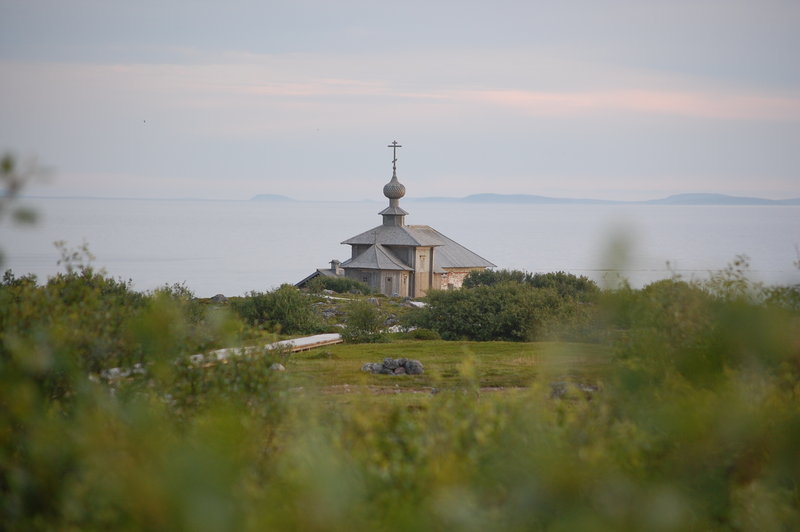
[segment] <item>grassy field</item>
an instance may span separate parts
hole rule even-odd
[[[587,344],[552,342],[521,343],[511,342],[402,341],[381,344],[341,344],[294,354],[287,361],[287,378],[297,385],[326,388],[351,388],[366,387],[378,393],[393,389],[411,391],[445,390],[462,386],[465,372],[474,372],[474,378],[481,390],[527,387],[534,381],[547,384],[558,380],[584,384],[597,384],[610,366],[610,353],[606,346]],[[360,370],[366,362],[381,362],[385,357],[417,359],[425,366],[425,374],[416,376],[398,376],[366,374]]]

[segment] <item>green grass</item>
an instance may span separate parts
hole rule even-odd
[[[408,391],[435,388],[442,390],[461,387],[466,379],[465,373],[474,372],[474,380],[481,389],[497,388],[504,389],[525,387],[536,381],[540,382],[567,381],[594,384],[601,380],[610,365],[610,351],[602,345],[555,342],[520,343],[516,342],[401,341],[382,344],[342,344],[294,354],[287,361],[287,377],[293,385],[316,387],[344,387],[397,388]],[[380,362],[387,357],[398,358],[403,357],[419,360],[425,366],[425,374],[416,376],[395,376],[365,374],[360,369],[366,362]],[[470,364],[474,364],[473,370],[464,364]]]

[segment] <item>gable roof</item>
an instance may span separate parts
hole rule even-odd
[[[304,287],[306,283],[315,278],[320,276],[336,278],[337,277],[343,277],[343,275],[339,275],[334,272],[330,269],[320,268],[303,279],[294,285],[299,288]]]
[[[434,256],[434,271],[438,272],[445,268],[495,267],[494,264],[454,241],[427,225],[391,226],[381,225],[341,242],[350,245],[370,245],[370,249],[375,246],[379,246],[380,252],[391,257],[390,262],[403,265],[403,269],[410,269],[384,246],[435,247]],[[371,255],[367,259],[366,252],[351,261],[347,261],[343,266],[350,267],[382,269],[398,269],[377,267],[378,261],[377,255],[373,257],[376,251],[371,251]],[[354,260],[360,264],[370,264],[370,266],[353,266]]]
[[[415,234],[409,228],[421,226],[406,226],[380,225],[344,241],[341,244],[354,245],[366,245],[379,244],[393,246],[410,246],[414,247],[423,246],[435,246],[440,245],[438,239],[432,240],[429,235],[423,233]]]
[[[347,269],[350,268],[386,270],[413,271],[410,267],[405,264],[390,251],[380,244],[374,244],[358,256],[346,262],[341,266]]]
[[[433,254],[434,258],[434,269],[443,268],[496,267],[496,265],[449,238],[427,225],[405,226],[417,239],[421,240],[438,242],[437,247]]]

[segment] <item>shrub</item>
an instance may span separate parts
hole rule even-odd
[[[374,305],[367,301],[363,300],[358,300],[349,304],[346,315],[345,324],[341,334],[343,339],[349,343],[365,343],[383,341],[383,336],[382,330],[384,319],[381,313]]]
[[[369,295],[373,292],[367,284],[349,278],[341,277],[334,277],[318,276],[308,283],[309,290],[313,293],[319,293],[326,289],[338,293],[349,293]]]
[[[474,288],[480,286],[494,286],[508,282],[525,284],[535,288],[551,288],[556,290],[560,297],[574,299],[584,302],[595,300],[599,293],[599,289],[595,282],[584,276],[578,276],[561,271],[557,272],[531,274],[525,271],[504,269],[495,271],[491,270],[473,271],[469,273],[463,284],[464,288]]]
[[[279,288],[269,292],[262,292],[252,291],[243,298],[232,301],[232,307],[249,325],[258,326],[288,334],[303,334],[317,332],[321,327],[321,321],[313,309],[312,302],[293,286],[285,283]]]
[[[435,331],[430,329],[422,328],[417,328],[417,329],[410,331],[406,334],[411,338],[417,340],[438,340],[442,337]]]
[[[411,322],[419,326],[435,330],[445,340],[468,339],[478,341],[501,340],[522,341],[534,339],[541,331],[542,325],[557,314],[561,302],[554,290],[536,289],[516,283],[500,283],[502,284],[451,291],[431,291],[426,298],[428,305],[411,313]]]

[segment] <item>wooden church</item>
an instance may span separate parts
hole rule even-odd
[[[300,288],[316,276],[344,277],[363,282],[373,289],[386,295],[412,298],[424,296],[429,289],[458,289],[470,271],[486,269],[495,265],[427,225],[406,225],[405,218],[408,213],[400,207],[399,202],[406,192],[405,187],[398,181],[396,166],[396,150],[401,146],[395,141],[387,147],[393,148],[393,173],[391,179],[382,189],[390,204],[378,214],[382,216],[382,224],[341,242],[351,247],[351,257],[343,262],[332,260],[330,269],[320,269],[296,284]]]

